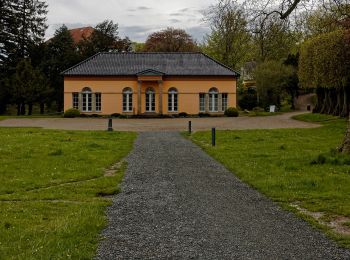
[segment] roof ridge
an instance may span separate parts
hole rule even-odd
[[[102,54],[202,54],[202,52],[99,52]]]

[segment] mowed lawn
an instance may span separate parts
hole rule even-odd
[[[106,223],[106,206],[110,205],[112,199],[108,196],[118,192],[118,185],[122,178],[126,163],[121,163],[119,168],[110,174],[104,175],[105,169],[124,158],[132,148],[136,134],[132,133],[109,132],[61,131],[36,129],[0,128],[0,259],[91,259],[95,254],[100,233]]]
[[[211,147],[211,132],[195,132],[190,138],[210,155],[220,162],[237,175],[242,180],[279,203],[284,207],[297,212],[291,205],[295,205],[313,212],[320,212],[325,215],[319,220],[327,222],[340,216],[349,218],[343,225],[350,228],[350,157],[336,154],[334,150],[342,141],[346,126],[346,120],[324,115],[307,114],[298,116],[299,119],[307,121],[320,122],[323,126],[319,128],[309,129],[244,130],[240,131],[217,131],[217,147]],[[350,236],[336,234],[329,228],[321,225],[308,215],[298,213],[312,223],[321,228],[328,234],[338,241],[343,246],[350,247]]]

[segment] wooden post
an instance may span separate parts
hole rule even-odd
[[[188,131],[190,135],[192,131],[192,124],[190,120],[188,123]]]

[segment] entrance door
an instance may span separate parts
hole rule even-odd
[[[155,93],[153,88],[148,88],[146,91],[146,112],[155,112]]]

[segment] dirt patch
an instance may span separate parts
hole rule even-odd
[[[319,224],[324,225],[328,227],[334,231],[336,233],[343,235],[350,235],[350,227],[345,224],[350,222],[350,218],[348,217],[335,215],[335,216],[328,217],[326,218],[331,220],[325,220],[325,213],[321,212],[313,212],[301,207],[297,203],[293,203],[289,205],[296,209],[300,212],[315,219]]]
[[[124,161],[120,161],[114,164],[109,168],[105,170],[104,175],[104,176],[108,177],[109,176],[114,176],[118,170],[119,170],[122,165]]]

